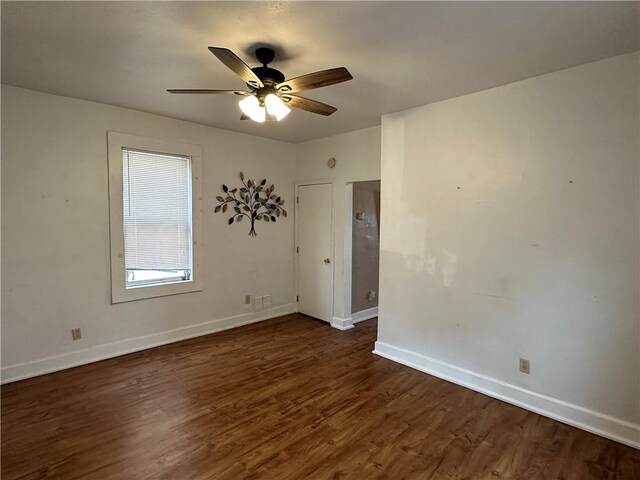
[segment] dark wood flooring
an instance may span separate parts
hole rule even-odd
[[[2,386],[2,479],[281,479],[526,479],[640,479],[640,452],[386,360],[371,353],[376,333],[376,320],[361,323],[345,333],[300,315],[292,315]]]

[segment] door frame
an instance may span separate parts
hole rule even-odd
[[[295,303],[296,307],[296,311],[298,311],[298,303],[297,299],[299,294],[298,262],[299,223],[298,200],[300,187],[305,186],[329,184],[331,187],[330,191],[331,197],[330,205],[331,211],[331,267],[332,271],[331,278],[331,282],[330,317],[328,323],[331,324],[334,316],[335,277],[336,273],[335,264],[335,214],[336,210],[335,205],[335,198],[336,178],[328,178],[326,179],[320,179],[294,182],[294,254],[294,289],[296,297]]]

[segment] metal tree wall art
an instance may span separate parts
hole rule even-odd
[[[250,179],[246,180],[244,174],[240,171],[240,178],[243,184],[243,187],[230,189],[225,185],[221,186],[225,195],[215,197],[219,203],[214,209],[214,213],[222,212],[227,213],[230,208],[234,211],[228,221],[229,225],[235,222],[241,222],[246,216],[251,226],[249,233],[250,236],[256,236],[255,221],[276,222],[279,216],[287,217],[287,212],[282,207],[284,200],[279,196],[274,193],[274,185],[266,187],[267,179],[263,179],[259,184]]]

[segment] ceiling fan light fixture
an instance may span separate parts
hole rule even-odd
[[[242,112],[254,121],[260,123],[264,122],[266,118],[266,111],[265,107],[260,106],[260,103],[257,97],[252,95],[250,95],[243,99],[239,101],[239,106]]]
[[[266,107],[267,113],[276,117],[277,121],[284,119],[290,112],[290,108],[286,106],[281,98],[274,94],[268,94],[265,98],[264,102]]]

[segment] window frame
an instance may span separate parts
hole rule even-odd
[[[145,299],[201,291],[203,290],[202,206],[202,150],[200,146],[108,131],[108,159],[110,227],[111,279],[111,303],[114,304]],[[191,184],[192,268],[192,280],[130,288],[126,289],[126,274],[124,252],[123,160],[122,153],[123,148],[191,157]]]

